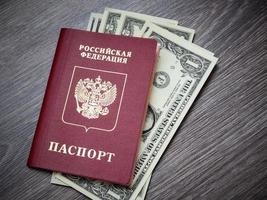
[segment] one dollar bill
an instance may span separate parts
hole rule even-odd
[[[170,24],[163,24],[156,22],[152,24],[151,22],[146,22],[140,31],[136,36],[138,37],[142,37],[152,26],[154,26],[153,24],[157,25],[162,28],[169,31],[170,32],[180,37],[181,37],[186,40],[192,42],[195,32],[194,30],[183,26]]]
[[[61,175],[60,174],[55,172],[53,172],[51,178],[50,183],[63,186],[69,187],[70,186],[56,177]],[[140,193],[138,195],[136,199],[137,200],[144,200],[148,189],[151,177],[151,175],[146,182]],[[92,198],[95,198],[93,195]],[[92,194],[88,194],[89,196]],[[69,178],[72,179],[72,177]]]
[[[178,26],[177,25],[178,22],[173,23],[166,20],[159,20],[158,17],[148,16],[150,17],[145,17],[141,15],[137,14],[127,13],[123,13],[118,23],[118,27],[115,33],[115,34],[119,35],[130,36],[134,36],[138,37],[139,34],[144,26],[146,22],[152,22],[164,26],[162,25],[166,25],[172,27]],[[160,18],[163,19],[165,18]]]
[[[180,26],[176,26],[176,27],[180,27],[176,29],[177,31],[176,30],[175,32],[175,28],[172,28],[172,32],[170,29],[163,27],[173,27],[171,24],[171,26],[165,25],[164,26],[149,22],[146,22],[139,35],[139,37],[144,37],[149,30],[154,31],[152,30],[156,30],[158,32],[166,32],[166,31],[170,32],[173,37],[172,38],[174,42],[175,42],[177,38],[179,42],[181,39],[181,38],[191,42],[191,39],[194,35],[194,30],[193,29],[189,30],[188,28]],[[206,49],[202,48],[197,45],[193,43],[191,43],[190,46],[193,47],[204,54],[208,54],[212,56],[214,55],[214,53]],[[187,37],[183,37],[182,35],[187,35]],[[178,36],[179,37],[175,37],[174,35]]]
[[[91,13],[88,24],[87,29],[88,30],[94,32],[99,32],[98,30],[100,26],[102,18],[102,14],[98,13]]]

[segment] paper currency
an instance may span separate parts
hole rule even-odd
[[[98,28],[99,29],[102,17],[102,14],[98,13],[91,13],[89,20],[88,27],[87,25],[87,30],[94,32],[98,32]]]
[[[174,88],[175,92],[174,92],[167,110],[161,116],[157,123],[155,132],[153,131],[148,137],[142,154],[139,158],[138,163],[142,167],[137,168],[135,177],[133,182],[135,183],[136,187],[135,192],[138,191],[137,183],[139,182],[139,190],[143,179],[144,181],[148,175],[154,168],[165,149],[187,112],[217,61],[217,58],[205,53],[202,48],[196,46],[164,30],[154,26],[154,28],[146,32],[144,36],[147,37],[156,39],[159,43],[161,47],[160,54],[159,65],[169,66],[168,75],[171,76],[175,74],[180,78]],[[133,198],[136,195],[132,194]],[[155,76],[157,78],[157,71]]]
[[[51,178],[50,183],[63,186],[69,187],[70,186],[56,177],[61,176],[61,174],[54,172],[53,171]],[[144,200],[147,192],[151,177],[151,175],[146,182],[144,186],[141,191],[136,198],[136,200]],[[97,199],[99,197],[94,196],[90,197],[93,199]],[[73,179],[74,176],[70,176],[69,179]],[[91,194],[86,195],[88,196],[88,195],[90,196]]]
[[[146,17],[135,14],[129,13],[125,13],[124,15],[123,13],[118,23],[118,27],[115,33],[115,34],[119,35],[132,36],[139,36],[141,31],[144,26],[146,22],[152,22],[163,26],[167,25],[171,27],[176,27],[178,22],[177,20],[176,23],[169,22],[164,20],[160,20],[156,17]]]
[[[151,175],[146,182],[144,186],[139,194],[136,199],[137,200],[144,200],[147,192],[151,177]],[[55,174],[57,173],[53,172],[51,178],[50,183],[63,186],[70,187],[67,184],[56,178]]]
[[[168,30],[169,32],[173,33],[178,36],[183,38],[184,39],[189,41],[192,42],[193,40],[194,35],[195,31],[192,29],[177,25],[169,24],[161,24],[156,22],[152,22],[155,24],[159,26],[164,29]],[[140,31],[136,36],[141,37],[148,31],[149,27],[153,26],[151,22],[147,21],[144,25]]]
[[[67,186],[68,188],[68,185],[62,181],[57,178],[56,178],[55,174],[57,173],[55,172],[53,172],[50,180],[50,183],[63,186]]]
[[[150,30],[152,31],[155,30],[158,32],[165,32],[167,31],[171,33],[171,34],[168,35],[173,35],[173,40],[177,40],[176,39],[180,40],[181,38],[184,39],[186,38],[182,37],[179,35],[170,31],[167,29],[163,28],[156,24],[150,22],[146,22],[145,27],[141,30],[140,35],[141,36],[143,37],[146,33],[147,32]],[[201,48],[197,45],[193,43],[190,44],[190,45],[195,48],[199,50],[197,51],[200,51],[205,54],[208,54],[213,56],[214,54],[214,53],[207,50],[208,49]],[[186,33],[184,32],[184,34],[191,34],[193,34],[188,32]],[[175,37],[175,35],[177,36],[179,37]],[[191,40],[185,39],[189,41]],[[182,30],[181,28],[180,30]]]
[[[147,180],[141,191],[137,197],[136,200],[144,200],[148,189],[151,178],[151,175]]]
[[[143,14],[126,11],[115,9],[110,8],[106,8],[103,15],[99,30],[99,32],[106,33],[114,34],[118,32],[118,29],[120,24],[120,20],[125,18],[125,16],[132,17],[140,18],[144,20],[144,24],[146,20],[151,21],[155,21],[155,20],[161,23],[165,23],[176,24],[179,22],[175,20],[174,20],[157,17],[147,15]]]
[[[103,183],[93,183],[83,178],[76,180],[70,180],[68,177],[61,175],[56,178],[58,178],[77,190],[92,198],[96,196],[101,199],[128,199],[132,200],[136,198],[143,187],[146,181],[150,176],[157,163],[186,114],[214,66],[218,59],[208,53],[203,49],[183,39],[168,31],[156,26],[151,26],[148,31],[144,34],[144,37],[153,38],[157,40],[161,48],[156,72],[153,84],[153,87],[150,99],[151,104],[156,105],[164,105],[161,113],[150,132],[147,136],[137,162],[133,183],[129,189],[124,187]]]

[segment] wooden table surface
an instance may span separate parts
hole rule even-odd
[[[91,12],[103,12],[105,6],[179,20],[180,24],[196,30],[195,43],[215,53],[219,60],[214,70],[155,169],[146,199],[150,200],[175,199],[181,200],[204,199],[212,200],[229,199],[254,200],[267,198],[267,79],[266,54],[267,6],[266,1],[246,0],[247,1],[196,0],[187,1],[177,0],[164,1],[160,0],[138,1],[134,0],[120,1],[95,0],[89,1],[83,0],[67,1],[1,0],[0,5],[0,157],[0,200],[72,199],[81,200],[87,198],[72,189],[56,186],[49,183],[51,174],[46,171],[30,169],[26,166],[26,162],[35,130],[60,28],[67,27],[85,29]]]

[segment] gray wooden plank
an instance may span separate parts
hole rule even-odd
[[[183,200],[198,199],[267,199],[267,132],[266,123],[267,119],[266,62],[266,16],[267,4],[263,1],[242,0],[238,1],[200,0],[183,1],[179,0],[117,1],[97,0],[87,1],[80,0],[74,1],[52,1],[14,0],[0,2],[0,121],[0,199],[88,199],[74,190],[49,184],[50,172],[30,169],[25,166],[37,121],[47,81],[60,28],[67,27],[85,29],[91,12],[103,12],[105,6],[134,11],[179,20],[180,24],[196,30],[195,43],[200,45],[215,53],[219,60],[217,65],[199,96],[171,142],[154,172],[146,199],[179,199]]]

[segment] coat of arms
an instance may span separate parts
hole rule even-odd
[[[85,80],[80,79],[76,85],[75,90],[75,92],[74,96],[76,100],[76,105],[77,105],[76,109],[78,113],[79,113],[84,117],[90,119],[95,119],[99,118],[100,115],[108,115],[109,111],[109,110],[108,106],[112,104],[115,100],[117,95],[117,88],[115,83],[114,85],[109,81],[102,81],[101,77],[99,76],[94,80],[89,78],[83,79]]]

